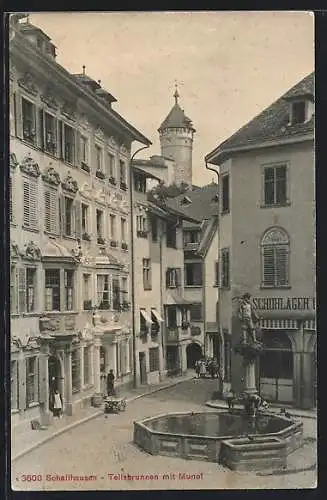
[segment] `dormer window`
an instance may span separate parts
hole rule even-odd
[[[298,101],[292,103],[291,112],[291,124],[293,125],[303,123],[306,121],[307,117],[306,108],[307,108],[306,103],[305,101]]]

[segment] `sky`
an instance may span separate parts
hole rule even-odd
[[[193,148],[193,184],[202,185],[212,181],[214,174],[205,168],[204,156],[226,139],[314,69],[314,16],[308,12],[251,12],[103,12],[31,13],[30,22],[45,31],[57,48],[57,62],[73,73],[82,73],[82,66],[86,65],[86,74],[96,80],[118,100],[112,107],[152,141],[153,146],[138,157],[146,158],[153,154],[160,154],[158,128],[174,104],[173,95],[177,81],[180,95],[180,104],[188,117],[192,119],[196,131]]]

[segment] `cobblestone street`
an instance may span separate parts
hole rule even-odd
[[[14,462],[12,469],[12,485],[15,490],[98,490],[165,489],[286,488],[315,487],[316,471],[312,469],[315,462],[315,441],[316,419],[304,419],[305,444],[303,448],[290,455],[288,461],[288,468],[291,472],[278,475],[233,472],[214,463],[199,461],[191,461],[160,456],[152,456],[133,446],[133,421],[165,412],[209,410],[202,405],[209,399],[216,385],[216,381],[195,379],[144,397],[130,403],[125,413],[98,417],[69,431],[41,446],[29,454]],[[157,480],[116,480],[109,474],[130,474],[159,475]],[[63,475],[93,476],[87,481],[55,481],[56,474]],[[198,479],[183,479],[183,473],[198,475]],[[24,480],[25,475],[31,475],[32,480]],[[169,479],[163,478],[163,474],[169,475]]]

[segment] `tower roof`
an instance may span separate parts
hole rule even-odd
[[[178,102],[179,94],[177,88],[174,94],[175,104],[165,119],[160,126],[158,130],[159,132],[165,129],[170,128],[188,128],[191,130],[195,131],[191,119],[186,116],[183,109],[179,106]]]

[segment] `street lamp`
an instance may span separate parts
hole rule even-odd
[[[130,244],[131,253],[130,251],[131,259],[131,298],[132,320],[132,335],[133,357],[133,385],[136,389],[137,386],[136,365],[136,339],[135,316],[135,280],[134,271],[135,267],[134,260],[134,221],[133,198],[133,176],[132,163],[136,155],[144,149],[148,149],[150,145],[148,145],[140,148],[135,151],[131,157],[129,163],[130,204]]]

